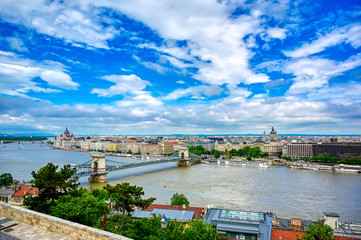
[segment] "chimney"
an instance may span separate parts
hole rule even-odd
[[[291,218],[291,220],[289,228],[295,230],[301,230],[302,228],[302,220],[299,218]]]
[[[280,221],[278,220],[272,220],[272,226],[275,227],[279,227],[280,225]]]
[[[332,229],[338,229],[338,222],[339,222],[338,220],[340,216],[336,213],[327,212],[323,212],[323,213],[325,216],[325,224],[329,225]]]

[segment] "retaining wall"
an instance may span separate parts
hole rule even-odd
[[[97,229],[73,222],[48,215],[40,213],[27,209],[9,204],[10,203],[0,202],[0,216],[15,220],[25,224],[38,227],[46,230],[52,232],[75,239],[80,240],[84,239],[95,240],[107,240],[111,239],[118,240],[129,240],[129,238],[101,230]]]

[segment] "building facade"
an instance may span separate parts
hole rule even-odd
[[[318,155],[322,155],[331,157],[344,158],[361,158],[361,143],[324,143],[320,144],[291,144],[287,145],[287,156],[293,158],[299,158],[306,157],[311,158]]]
[[[231,210],[215,208],[210,208],[204,218],[204,222],[212,224],[222,235],[226,235],[228,238],[248,240],[271,240],[273,213],[253,212],[249,211]]]
[[[174,149],[172,143],[170,142],[162,142],[158,144],[161,146],[161,153],[164,154],[168,154],[173,153]]]
[[[145,154],[158,155],[162,153],[162,146],[158,144],[142,144],[140,148],[140,152],[143,154]]]
[[[287,156],[293,158],[299,158],[306,157],[311,158],[314,156],[313,153],[313,144],[291,144],[287,145]]]

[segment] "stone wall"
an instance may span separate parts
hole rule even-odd
[[[41,228],[46,230],[52,232],[75,239],[80,240],[84,239],[95,240],[109,239],[120,240],[128,240],[128,238],[115,234],[90,227],[48,215],[40,213],[3,202],[0,202],[0,216],[15,220],[23,223]]]

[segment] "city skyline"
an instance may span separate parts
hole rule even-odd
[[[0,113],[1,133],[13,134],[22,133],[61,133],[67,125],[76,135],[125,135],[202,134],[206,135],[239,134],[261,134],[275,127],[279,134],[301,134],[354,135],[361,134],[361,4],[356,1],[264,1],[145,1],[115,2],[104,0],[94,1],[16,1],[5,0],[0,2]]]

